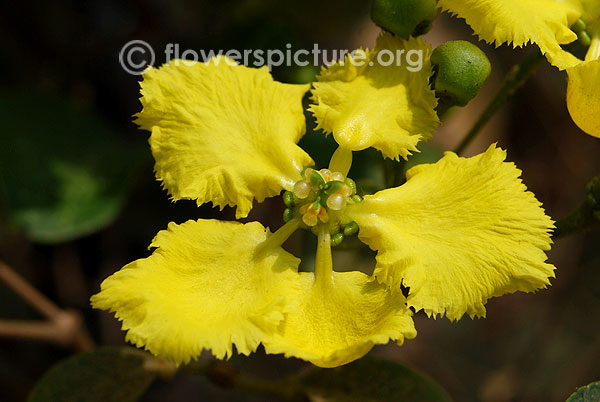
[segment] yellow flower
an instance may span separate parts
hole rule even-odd
[[[439,0],[439,7],[465,19],[481,39],[499,46],[504,43],[509,43],[514,47],[526,45],[530,42],[537,45],[550,63],[562,70],[566,69],[569,78],[567,92],[567,106],[573,120],[584,132],[596,137],[600,137],[600,0]],[[560,47],[578,40],[578,33],[580,42],[589,47],[584,61]]]
[[[464,160],[449,152],[439,163],[411,168],[407,184],[362,198],[356,194],[356,184],[347,177],[355,144],[376,145],[391,158],[412,150],[406,137],[424,137],[437,120],[432,117],[435,101],[426,85],[432,70],[410,76],[396,71],[404,66],[358,70],[351,81],[339,64],[323,71],[321,84],[315,84],[313,109],[321,126],[328,126],[340,144],[327,169],[313,170],[311,158],[296,144],[304,133],[302,98],[309,86],[276,83],[265,68],[251,69],[218,57],[208,62],[185,65],[180,61],[147,71],[141,84],[143,109],[138,116],[138,124],[151,132],[150,143],[156,162],[156,175],[174,199],[188,198],[238,207],[237,216],[246,216],[254,199],[259,201],[284,191],[287,222],[273,234],[258,222],[244,223],[202,219],[178,224],[172,223],[152,240],[153,255],[128,264],[103,282],[99,293],[91,297],[93,307],[113,311],[123,323],[127,341],[179,363],[189,362],[207,348],[218,358],[231,357],[234,344],[238,353],[250,354],[262,343],[267,353],[279,353],[304,359],[324,367],[335,367],[361,357],[375,345],[416,337],[411,308],[458,319],[465,313],[482,316],[487,298],[519,290],[532,291],[547,286],[554,269],[545,262],[552,222],[518,178],[520,171],[504,161],[505,153],[493,146],[482,155]],[[373,277],[358,271],[334,272],[330,245],[358,230],[360,239],[379,252]],[[318,237],[314,272],[298,272],[299,260],[281,247],[297,228],[311,229]],[[386,37],[384,41],[402,49],[423,43]],[[368,103],[356,95],[362,89],[372,95]],[[353,119],[359,129],[349,133],[348,122]],[[383,127],[381,119],[393,116],[389,127]],[[322,108],[331,108],[331,114],[316,112]],[[425,93],[406,95],[420,87]],[[400,286],[409,287],[406,298]]]
[[[325,133],[332,133],[340,146],[353,151],[359,151],[371,147],[380,150],[385,157],[396,159],[405,158],[417,149],[416,144],[421,140],[429,139],[433,131],[440,123],[434,109],[438,102],[429,86],[432,70],[429,58],[432,49],[419,38],[401,42],[390,34],[383,34],[378,38],[376,48],[369,52],[359,53],[353,59],[349,54],[343,63],[338,63],[322,71],[312,92],[312,99],[314,103],[310,108],[318,122],[318,128],[322,128]],[[382,63],[377,53],[383,52],[397,56],[408,49],[422,51],[424,61],[423,66],[419,71],[411,71],[405,68],[391,68]],[[396,56],[396,62],[402,60]],[[362,54],[366,57],[357,59]]]

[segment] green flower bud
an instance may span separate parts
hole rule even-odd
[[[345,184],[349,186],[351,189],[353,194],[355,194],[357,190],[356,183],[350,178],[346,178],[345,180]]]
[[[292,207],[295,205],[294,194],[290,191],[285,191],[283,195],[283,200],[284,204],[288,207]]]
[[[293,209],[289,208],[287,208],[284,210],[283,217],[284,222],[288,222],[294,218],[294,213]]]
[[[410,36],[418,36],[428,32],[431,28],[431,24],[437,15],[437,8],[435,0],[374,0],[371,12],[371,18],[380,27],[400,37],[406,39]]]
[[[578,43],[583,47],[589,47],[591,43],[591,38],[587,31],[580,31],[582,32],[578,32]]]
[[[432,53],[431,60],[434,67],[433,86],[440,102],[452,105],[465,106],[476,94],[491,72],[491,65],[486,55],[474,44],[464,41],[449,41],[437,47]]]
[[[358,195],[353,195],[351,198],[353,202],[358,203],[362,201],[362,197]]]
[[[571,26],[571,30],[572,30],[577,33],[585,31],[587,27],[585,22],[580,18]]]
[[[337,233],[331,236],[331,246],[335,247],[339,245],[343,242],[344,238],[344,234],[340,233]]]
[[[344,235],[346,236],[350,236],[358,232],[359,228],[358,224],[356,222],[352,221],[344,227],[343,232]]]

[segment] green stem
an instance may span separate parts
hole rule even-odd
[[[537,50],[527,56],[521,64],[513,66],[511,70],[506,76],[502,85],[495,96],[482,113],[469,132],[465,136],[454,152],[457,154],[461,154],[491,118],[505,103],[528,79],[541,65],[546,58]]]
[[[587,186],[586,196],[584,202],[575,210],[567,216],[556,223],[556,228],[553,234],[554,239],[578,232],[590,229],[600,223],[600,175],[590,181]]]

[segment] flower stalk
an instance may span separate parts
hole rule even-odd
[[[590,229],[600,223],[600,176],[595,176],[588,184],[586,188],[586,197],[581,205],[567,216],[556,223],[556,228],[553,235],[554,239]]]

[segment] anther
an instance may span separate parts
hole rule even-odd
[[[337,193],[328,197],[326,203],[329,208],[333,210],[341,210],[345,207],[346,203],[346,198],[341,194]]]
[[[345,181],[345,183],[351,188],[352,192],[352,193],[356,193],[357,189],[354,180],[350,179],[351,178],[346,178]]]
[[[299,199],[303,199],[307,198],[310,193],[312,189],[310,185],[310,184],[305,181],[299,181],[295,183],[293,190],[293,194]]]
[[[316,226],[318,222],[318,218],[317,214],[318,212],[311,208],[309,208],[306,213],[304,213],[302,217],[302,220],[307,226],[311,227]]]
[[[331,174],[331,180],[336,181],[344,181],[344,175],[342,173],[338,172],[335,172]]]

